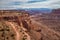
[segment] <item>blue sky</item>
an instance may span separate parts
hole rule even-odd
[[[26,8],[30,9],[28,8],[46,8],[55,9],[60,8],[60,0],[0,0],[0,10],[7,9],[18,9],[22,8],[22,9]]]

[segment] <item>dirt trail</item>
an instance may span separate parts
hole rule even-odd
[[[23,32],[19,32],[19,28],[18,30],[19,26],[15,26],[17,25],[12,22],[6,22],[6,24],[11,26],[16,33],[16,40],[23,40],[21,39],[23,34],[21,33]],[[21,26],[22,31],[23,29],[24,35],[27,35],[27,40],[30,40],[30,37],[28,33],[24,32],[26,29],[22,27]]]
[[[19,30],[18,32],[15,26],[15,25],[10,22],[6,22],[7,25],[10,25],[10,28],[11,26],[16,33],[16,40],[19,40],[20,39],[20,35]]]

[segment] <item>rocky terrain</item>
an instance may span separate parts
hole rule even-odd
[[[29,15],[28,12],[22,11],[9,11],[11,10],[7,11],[2,11],[4,10],[0,11],[0,40],[60,40],[60,24],[59,26],[60,22],[60,17],[59,19],[60,14],[56,14],[55,12],[55,15],[53,11],[51,14],[47,14],[39,15],[41,14],[33,15]]]
[[[41,30],[39,31],[41,33],[42,40],[60,40],[60,25],[59,24],[60,24],[60,10],[59,9],[58,10],[53,10],[50,14],[42,14],[40,15],[39,13],[38,15],[32,15],[31,18],[33,24],[34,23],[35,26],[34,26],[35,29],[34,30],[38,29],[37,30]],[[40,31],[41,31],[41,32]]]

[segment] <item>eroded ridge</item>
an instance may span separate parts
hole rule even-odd
[[[1,13],[0,13],[0,40],[60,40],[60,32],[58,30],[56,30],[55,26],[58,26],[58,29],[60,26],[59,26],[59,20],[57,21],[57,19],[56,19],[56,22],[54,20],[50,19],[50,16],[52,16],[51,14],[50,16],[48,15],[49,16],[48,18],[49,18],[48,20],[47,17],[45,17],[46,15],[40,15],[38,14],[38,15],[33,15],[31,16],[31,15],[29,15],[30,14],[24,11],[21,12],[21,11],[0,11]],[[55,29],[54,31],[53,28]],[[55,17],[55,15],[53,17]],[[54,27],[52,28],[52,27]],[[53,23],[52,22],[53,22]],[[56,23],[57,23],[57,24]],[[56,25],[55,25],[56,24]],[[51,27],[51,28],[50,27]],[[51,28],[52,28],[52,29]]]

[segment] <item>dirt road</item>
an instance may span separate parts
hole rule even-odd
[[[6,22],[6,24],[11,26],[16,33],[16,38],[15,36],[16,40],[22,40],[23,35],[22,32],[19,32],[19,29],[16,29],[20,27],[16,26],[17,25],[11,22]],[[29,37],[28,33],[24,32],[25,30],[23,29],[26,29],[22,27],[22,29],[24,33],[24,35],[27,35],[27,40],[30,40],[30,35]]]

